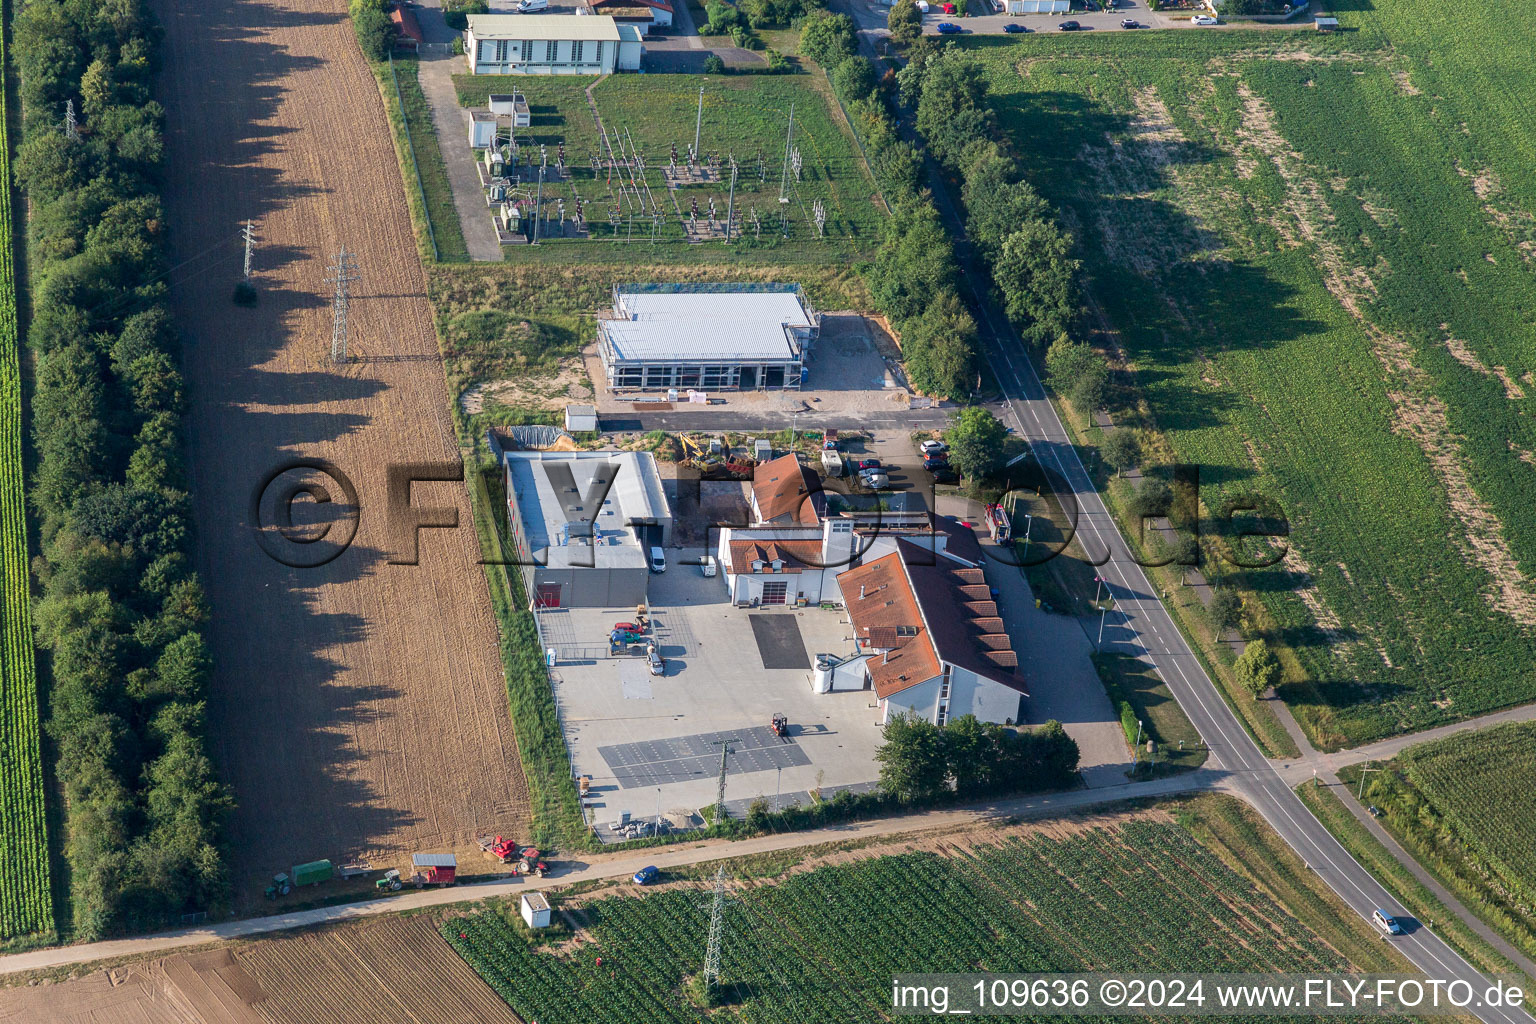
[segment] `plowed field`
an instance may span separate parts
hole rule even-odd
[[[412,851],[472,852],[476,833],[523,833],[528,799],[509,718],[492,616],[463,483],[417,484],[414,504],[458,508],[460,529],[422,531],[418,566],[387,564],[393,546],[385,512],[385,470],[388,463],[456,461],[442,366],[382,103],[353,37],[342,0],[210,1],[157,6],[167,33],[162,91],[168,114],[168,197],[176,265],[170,282],[191,392],[189,423],[200,564],[214,613],[209,634],[217,666],[208,711],[216,755],[240,805],[231,824],[236,901],[248,909],[266,877],[301,860],[363,856],[385,867]],[[263,553],[246,520],[251,494],[271,469],[294,457],[327,459],[355,482],[361,519],[351,548],[320,568],[292,569]],[[342,245],[355,254],[360,279],[352,287],[349,363],[332,367],[329,264]],[[256,228],[257,307],[240,309],[230,301],[240,270],[239,230],[248,218]]]

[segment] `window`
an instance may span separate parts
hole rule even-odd
[[[896,628],[896,635],[899,637],[915,637],[917,634],[917,627],[909,625],[898,625]]]
[[[834,520],[831,525],[831,529],[833,533],[851,533],[853,529],[853,524],[851,520]]]
[[[604,41],[597,41],[595,49],[595,56],[594,60],[596,64],[601,64],[603,60],[603,55]]]
[[[584,41],[574,41],[572,45],[572,57],[571,62],[577,64],[581,63],[583,59]]]
[[[533,58],[533,43],[530,39],[521,41],[521,60],[526,63],[532,62]]]
[[[546,44],[545,62],[550,63],[554,63],[556,59],[556,52],[557,42],[554,40],[549,40]]]
[[[504,63],[508,61],[510,43],[506,40],[498,40],[496,43],[496,55],[495,60],[499,63]]]

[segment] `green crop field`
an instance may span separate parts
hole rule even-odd
[[[564,144],[569,178],[544,184],[542,195],[547,214],[563,199],[568,219],[582,198],[590,238],[545,239],[552,244],[514,251],[518,260],[652,259],[651,201],[663,214],[655,236],[675,260],[684,250],[689,261],[764,249],[773,259],[842,264],[877,245],[884,215],[872,179],[824,79],[818,75],[744,76],[724,79],[694,75],[620,75],[596,81],[586,76],[517,76],[516,88],[527,100],[533,125],[519,133],[520,158],[536,168],[518,189],[519,198],[535,197],[541,145],[551,165]],[[713,199],[718,221],[724,220],[730,200],[729,158],[738,164],[735,204],[741,241],[731,250],[719,241],[685,250],[684,224],[696,199],[702,217]],[[699,151],[722,167],[719,179],[667,189],[664,175],[675,144],[680,165],[693,142],[700,84],[705,88]],[[649,188],[649,198],[640,204],[620,186],[630,187],[629,173],[592,168],[592,157],[605,158],[608,152],[587,99],[588,89],[614,149],[641,155],[645,169],[637,174]],[[509,90],[503,76],[455,75],[461,105],[484,108],[489,93]],[[794,145],[801,157],[800,177],[783,166],[791,107],[794,112]],[[824,235],[819,237],[813,214],[818,200],[825,210]],[[780,203],[782,173],[786,203]]]
[[[1236,803],[1219,798],[1201,805],[1195,830],[1211,829],[1212,845],[1204,845],[1181,824],[1146,816],[1083,828],[1003,837],[944,857],[928,852],[879,857],[789,875],[776,883],[733,888],[726,915],[722,967],[724,1004],[710,1012],[731,1021],[878,1021],[888,1019],[891,977],[906,972],[1004,972],[1089,970],[1284,971],[1388,968],[1388,952],[1350,917],[1341,928],[1336,907],[1276,838],[1259,835]],[[689,886],[639,897],[592,899],[574,913],[582,927],[575,944],[531,945],[513,910],[505,918],[493,908],[446,921],[442,934],[522,1017],[550,1024],[702,1020],[704,1016],[686,993],[689,978],[702,967],[709,917],[705,889]],[[1289,909],[1228,864],[1239,861],[1257,864]]]
[[[1503,725],[1413,746],[1365,777],[1364,800],[1383,809],[1385,826],[1462,898],[1509,938],[1530,952],[1536,952],[1536,795],[1530,781],[1536,777],[1536,722]],[[1341,771],[1341,778],[1358,787],[1359,767]]]
[[[1536,27],[1494,6],[1462,11],[1424,0],[1396,0],[1339,15],[1349,30],[1331,37],[1308,31],[1043,35],[1011,43],[979,39],[971,47],[986,67],[997,112],[1032,182],[1062,209],[1079,245],[1091,297],[1115,329],[1134,370],[1133,387],[1181,460],[1200,464],[1207,509],[1229,496],[1263,492],[1281,503],[1293,530],[1286,562],[1239,580],[1262,603],[1271,639],[1296,655],[1291,681],[1281,692],[1318,745],[1336,748],[1536,699],[1536,396],[1536,235],[1535,124]]]
[[[44,776],[41,762],[37,687],[30,615],[29,562],[23,486],[22,399],[13,241],[6,98],[0,90],[0,941],[52,934],[54,925],[43,794]],[[5,67],[4,40],[0,38],[0,67]]]

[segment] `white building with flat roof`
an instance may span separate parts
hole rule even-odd
[[[610,390],[752,390],[800,388],[804,377],[804,360],[817,335],[820,323],[798,285],[652,285],[615,285],[613,311],[600,313],[597,322],[599,349]]]
[[[629,607],[644,601],[649,576],[648,549],[669,543],[673,521],[654,457],[650,452],[574,452],[508,451],[503,455],[511,545],[530,600],[536,607]]]
[[[465,55],[470,72],[477,74],[610,74],[620,65],[620,45],[638,46],[638,35],[626,41],[613,17],[599,15],[470,14],[465,35]]]

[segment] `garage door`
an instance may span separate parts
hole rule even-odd
[[[787,581],[764,581],[763,588],[762,605],[785,605],[787,598]]]
[[[561,606],[561,583],[556,583],[537,583],[535,605],[539,608],[557,608]]]

